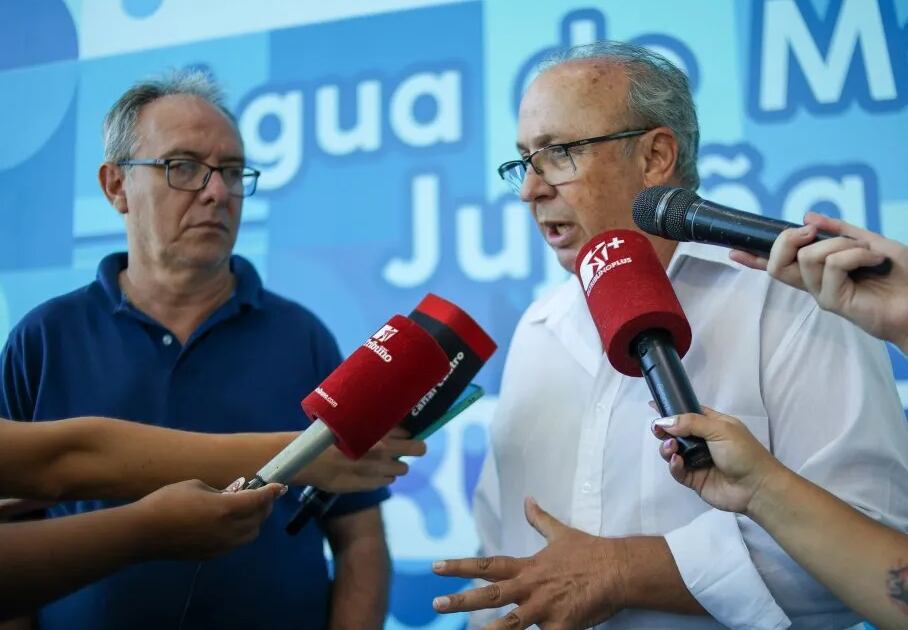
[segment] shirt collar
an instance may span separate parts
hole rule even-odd
[[[261,308],[261,303],[263,287],[260,277],[251,263],[241,256],[233,255],[230,260],[230,268],[236,279],[236,286],[230,301],[236,301],[237,306],[248,306],[255,309]],[[126,252],[117,252],[104,257],[98,266],[97,280],[112,309],[116,312],[126,307],[129,303],[126,297],[120,288],[118,279],[120,272],[126,268],[128,263],[128,256]]]

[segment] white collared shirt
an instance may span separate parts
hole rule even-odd
[[[588,533],[605,536],[664,535],[688,590],[715,619],[628,609],[605,624],[602,628],[707,628],[725,626],[736,628],[847,628],[859,619],[799,567],[751,519],[711,508],[690,490],[674,482],[658,452],[659,442],[650,433],[651,396],[643,379],[624,376],[609,366],[577,280],[573,278],[529,307],[519,323],[509,349],[497,410],[491,426],[491,445],[476,492],[475,515],[483,555],[530,556],[544,547],[544,539],[526,523],[521,503],[529,495],[557,518]],[[727,260],[727,250],[701,244],[681,243],[667,270],[693,331],[693,345],[682,361],[701,403],[741,419],[783,464],[873,517],[904,532],[908,524],[908,430],[884,345],[843,319],[819,309],[810,296]],[[489,613],[475,613],[470,627],[478,627]]]

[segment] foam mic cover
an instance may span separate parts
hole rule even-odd
[[[648,239],[638,232],[630,230],[611,230],[593,237],[579,252],[575,264],[575,271],[584,291],[588,306],[602,341],[603,348],[612,366],[620,372],[630,376],[642,376],[641,368],[631,346],[634,339],[644,331],[658,329],[668,331],[679,356],[683,357],[691,345],[691,329],[657,254]]]
[[[304,411],[313,419],[318,418],[328,426],[335,435],[337,447],[348,457],[358,459],[389,432],[432,387],[444,378],[450,368],[447,354],[431,335],[414,322],[401,315],[395,315],[337,368],[311,393],[301,403]]]
[[[495,342],[467,313],[454,304],[430,292],[408,316],[436,340],[446,353],[449,363],[449,369],[445,376],[425,393],[400,422],[400,426],[414,436],[418,436],[440,419],[472,380],[497,348]]]

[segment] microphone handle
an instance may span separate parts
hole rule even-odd
[[[686,212],[684,223],[685,231],[690,239],[694,241],[727,246],[767,258],[775,241],[784,229],[803,227],[797,224],[740,211],[718,204],[699,199]],[[858,268],[850,272],[849,276],[855,281],[872,276],[885,276],[891,271],[892,265],[891,259],[887,258],[882,263],[872,266]],[[817,235],[816,241],[824,240],[841,236],[833,233],[820,231]]]
[[[335,442],[334,434],[321,420],[316,419],[307,429],[303,431],[289,444],[276,455],[257,472],[254,478],[250,480],[244,485],[243,489],[254,489],[273,482],[287,484],[297,472],[312,461]]]
[[[690,412],[702,413],[701,407],[669,334],[666,330],[653,329],[642,333],[632,342],[632,349],[640,364],[644,377],[662,416],[672,416]],[[713,464],[705,439],[694,436],[673,438],[678,442],[678,452],[683,458],[686,466],[690,468],[706,468]]]
[[[307,525],[310,520],[324,516],[337,500],[340,495],[321,490],[313,486],[306,486],[299,498],[300,506],[286,526],[286,532],[290,535],[297,535],[301,529]]]

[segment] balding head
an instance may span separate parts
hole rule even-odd
[[[559,51],[542,61],[538,67],[542,74],[563,65],[574,65],[581,62],[601,66],[619,67],[628,80],[625,105],[629,119],[645,127],[668,127],[675,136],[678,146],[677,177],[683,187],[695,190],[699,187],[699,177],[697,171],[697,160],[699,145],[699,128],[694,104],[686,75],[665,58],[643,47],[621,42],[604,41]]]

